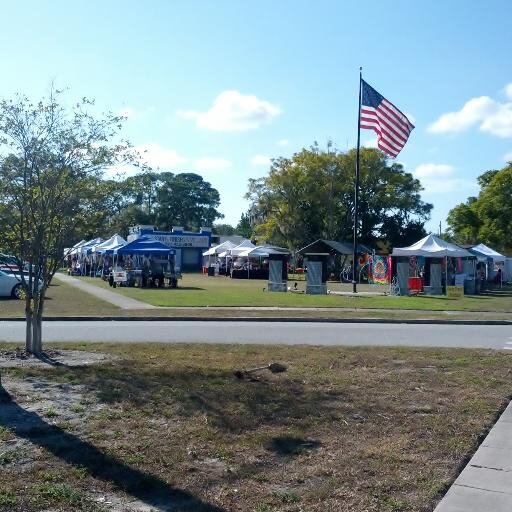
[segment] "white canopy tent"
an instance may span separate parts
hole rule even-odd
[[[250,249],[254,249],[256,247],[249,239],[243,241],[238,245],[236,247],[232,248],[227,251],[229,255],[234,256],[240,256],[245,252]]]
[[[421,257],[428,258],[431,263],[428,264],[429,272],[429,280],[428,289],[430,294],[441,295],[443,285],[448,293],[448,282],[453,284],[452,277],[455,283],[462,283],[458,286],[464,286],[465,282],[470,281],[466,286],[468,290],[473,290],[474,282],[474,276],[476,269],[476,256],[467,250],[455,244],[446,241],[432,234],[431,233],[411,246],[400,248],[394,248],[391,256],[399,258],[396,264],[396,274],[398,286],[401,295],[403,290],[409,290],[410,265],[410,261],[400,261],[400,257],[410,258],[413,257]],[[458,273],[454,268],[449,278],[448,263],[448,258],[463,258],[461,268]],[[444,266],[435,261],[439,259],[444,259]]]
[[[115,249],[122,246],[126,245],[127,241],[120,235],[116,234],[107,240],[97,245],[92,248],[92,252],[103,253],[111,253]]]
[[[268,257],[272,254],[289,254],[290,252],[288,249],[274,246],[258,246],[247,250],[239,254],[240,257]]]
[[[96,238],[87,242],[80,247],[78,252],[82,254],[83,255],[85,255],[91,252],[94,247],[104,242],[104,239],[100,238]]]
[[[470,248],[471,252],[479,253],[477,255],[481,255],[486,258],[489,258],[498,263],[504,263],[507,258],[503,255],[482,243],[476,246]]]
[[[201,254],[204,256],[210,256],[217,255],[235,247],[237,245],[230,241],[226,241],[222,243],[209,249]]]
[[[500,270],[500,286],[506,278],[504,275],[505,271],[505,265],[507,257],[499,253],[493,249],[482,243],[469,249],[477,258],[479,262],[485,263],[485,276],[486,280],[495,279],[496,273],[496,265]]]
[[[434,235],[430,234],[410,246],[402,248],[394,248],[391,256],[420,256],[433,258],[452,257],[475,257],[469,251],[449,242],[446,241]]]
[[[116,234],[107,240],[99,244],[92,247],[92,252],[94,256],[94,260],[93,260],[96,270],[101,267],[102,269],[101,271],[103,275],[107,267],[108,261],[108,255],[112,255],[116,249],[126,245],[127,241],[121,236]]]
[[[87,243],[86,240],[81,240],[81,241],[75,244],[72,248],[67,251],[69,251],[68,254],[73,255],[78,253],[83,245]]]
[[[249,279],[251,267],[249,263],[249,258],[267,258],[271,255],[277,254],[286,255],[290,253],[288,249],[275,246],[266,246],[255,246],[251,248],[247,248],[241,252],[239,252],[237,256],[243,258],[247,258],[247,274]]]

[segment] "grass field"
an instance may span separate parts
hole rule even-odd
[[[275,294],[261,291],[265,282],[248,282],[186,274],[180,282],[181,287],[177,290],[146,290],[118,288],[113,290],[144,301],[173,306],[168,309],[142,310],[123,310],[57,280],[49,287],[44,317],[67,316],[115,316],[121,318],[134,315],[144,317],[188,317],[280,317],[315,318],[319,317],[336,319],[351,318],[388,318],[403,319],[412,318],[435,319],[512,319],[512,299],[506,291],[500,296],[483,296],[475,298],[466,298],[459,302],[442,298],[412,297],[360,297],[328,296],[318,297],[299,294]],[[10,299],[0,299],[0,318],[22,317],[24,313],[24,302]],[[229,309],[232,305],[258,306],[305,307],[311,310],[245,310]],[[228,309],[195,309],[198,305],[224,306]],[[81,278],[99,286],[108,287],[106,283],[98,279]],[[320,311],[312,309],[319,306],[326,307]],[[362,290],[371,288],[363,285]]]
[[[406,297],[372,296],[306,295],[302,293],[271,293],[266,291],[266,281],[232,279],[224,277],[209,277],[198,274],[184,274],[177,290],[159,289],[145,289],[117,287],[114,291],[157,306],[176,307],[221,306],[328,307],[371,309],[400,309],[446,311],[473,311],[512,312],[512,290],[503,290],[492,295],[476,296],[467,296],[461,299],[448,299],[444,296],[436,297],[418,296]],[[328,283],[328,288],[340,291],[351,291],[351,285],[341,285],[337,283]],[[95,278],[81,278],[99,286],[109,287],[107,283]],[[359,289],[385,291],[384,287],[363,286]],[[298,289],[304,289],[304,282],[299,282]]]
[[[73,287],[56,280],[54,280],[47,292],[47,298],[45,304],[45,316],[53,316],[62,315],[66,316],[81,315],[109,315],[116,314],[120,309],[91,295],[79,291]],[[15,300],[8,298],[0,298],[0,317],[4,317],[23,316],[25,304],[23,300]]]
[[[142,500],[155,507],[173,503],[177,512],[430,512],[510,395],[510,354],[485,351],[391,348],[342,348],[243,346],[129,345],[87,345],[84,350],[106,351],[120,358],[106,364],[75,368],[57,365],[48,369],[9,368],[3,378],[9,390],[21,386],[13,407],[0,409],[0,511],[5,512],[129,510],[130,499]],[[256,366],[277,360],[289,365],[286,374],[262,374],[254,381],[236,379],[232,373],[235,368]]]

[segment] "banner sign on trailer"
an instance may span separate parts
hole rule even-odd
[[[171,247],[176,248],[184,248],[188,247],[199,248],[209,248],[209,237],[202,235],[170,235],[147,233],[147,235]]]

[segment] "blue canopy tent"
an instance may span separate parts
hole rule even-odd
[[[169,286],[176,289],[177,283],[174,268],[174,259],[175,251],[161,242],[147,236],[143,236],[128,243],[121,247],[114,249],[114,253],[117,259],[120,256],[134,256],[137,263],[134,268],[139,269],[134,271],[137,275],[141,275],[143,279],[142,286],[145,286],[145,276],[150,274],[140,270],[145,268],[151,271],[151,278],[152,282],[158,281],[158,287],[162,284],[166,276],[169,280]],[[145,262],[141,264],[141,257],[144,257]],[[148,256],[149,261],[145,259]]]
[[[143,236],[113,250],[115,255],[158,255],[163,256],[174,255],[175,251],[161,242],[149,237]]]

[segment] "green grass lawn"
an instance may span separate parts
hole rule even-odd
[[[117,288],[112,290],[122,294],[157,306],[178,307],[217,306],[250,306],[356,308],[361,309],[400,309],[446,311],[471,311],[512,312],[512,289],[499,295],[467,296],[461,299],[448,299],[444,296],[438,297],[416,296],[411,297],[365,296],[356,297],[333,295],[315,296],[298,293],[273,293],[265,291],[268,282],[255,280],[239,280],[222,277],[209,277],[198,274],[184,274],[177,290],[161,289]],[[328,283],[328,289],[350,291],[352,285],[341,285],[337,283]],[[359,290],[368,291],[383,291],[388,288],[363,285]],[[107,283],[95,278],[81,278],[99,286],[109,287]],[[304,290],[304,282],[299,282],[297,287]]]
[[[74,345],[81,350],[107,352],[119,358],[106,363],[80,367],[16,368],[2,370],[5,387],[13,393],[14,405],[0,408],[0,512],[39,512],[43,510],[91,512],[108,512],[116,498],[122,499],[127,511],[134,496],[154,506],[175,504],[175,512],[431,512],[465,460],[472,453],[511,393],[510,370],[511,354],[487,350],[276,346],[252,346],[135,344],[127,345]],[[265,364],[275,360],[288,364],[288,371],[280,374],[260,373],[254,381],[236,379],[232,370]]]
[[[160,306],[170,306],[170,309],[141,310],[122,310],[87,293],[82,292],[67,284],[54,280],[47,293],[45,317],[60,316],[115,316],[120,318],[133,315],[145,317],[158,316],[195,316],[214,317],[218,316],[269,317],[318,317],[338,319],[347,318],[421,318],[430,319],[447,318],[447,310],[451,319],[512,319],[512,299],[508,294],[468,297],[461,300],[449,300],[442,297],[349,297],[332,295],[324,296],[308,296],[301,294],[263,292],[266,282],[258,281],[232,280],[227,278],[210,278],[195,274],[185,274],[177,290],[150,290],[119,288],[110,290]],[[220,307],[245,306],[306,307],[326,307],[324,311],[311,311],[245,310],[218,310],[214,308],[198,312],[194,307],[207,305]],[[24,316],[24,302],[10,299],[0,299],[0,318],[20,317]],[[82,278],[95,285],[109,288],[108,284],[98,279]],[[329,288],[349,290],[351,286],[329,283]],[[363,285],[358,288],[364,291],[375,288]],[[378,307],[389,311],[378,311]]]
[[[47,291],[47,297],[45,303],[45,316],[50,316],[99,315],[116,315],[120,309],[89,294],[83,293],[79,291],[75,288],[55,279]],[[25,301],[21,300],[16,300],[8,298],[0,298],[0,317],[9,317],[24,316]]]

